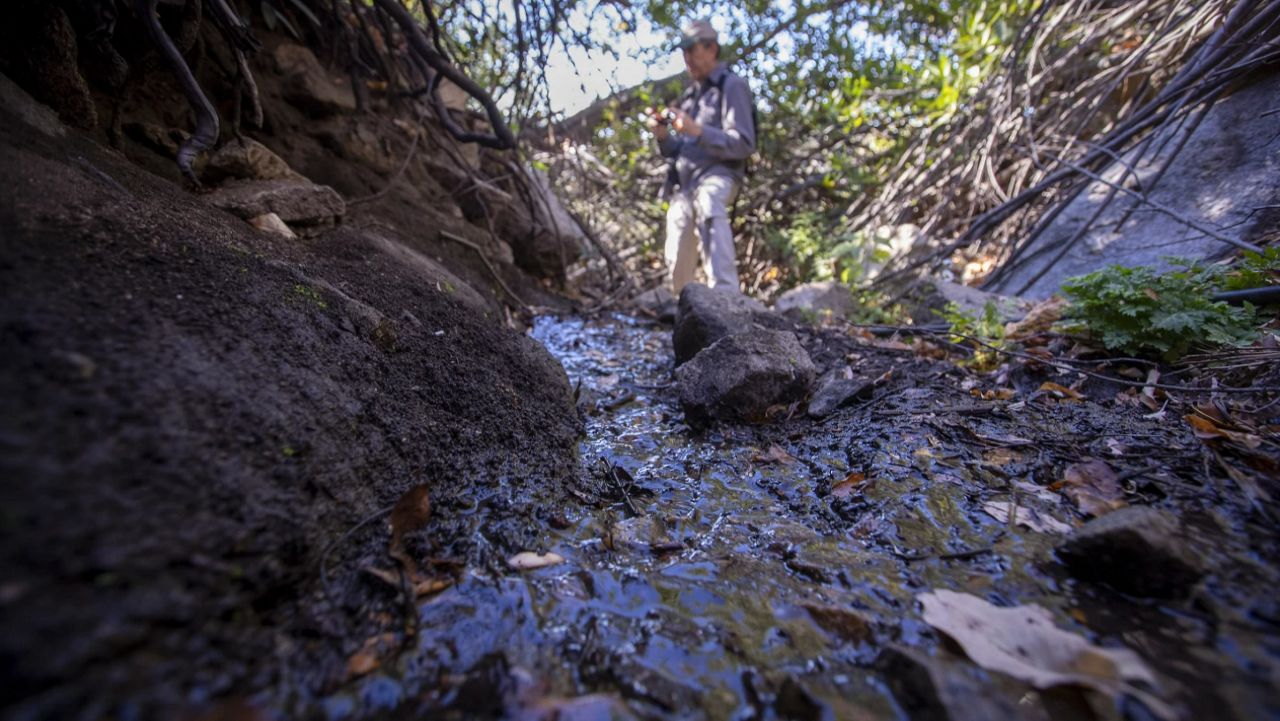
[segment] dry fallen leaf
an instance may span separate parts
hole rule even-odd
[[[1030,508],[1019,505],[1016,509],[1016,525],[1024,526],[1038,532],[1049,533],[1066,533],[1072,530],[1071,526],[1048,515],[1040,513]],[[1008,523],[1009,516],[1012,504],[1006,501],[988,501],[983,504],[983,511],[1002,523]]]
[[[390,513],[389,521],[391,529],[391,537],[388,550],[388,555],[402,564],[412,574],[416,574],[416,565],[413,560],[404,550],[404,536],[426,526],[430,519],[431,505],[427,485],[418,485],[405,492],[397,502]]]
[[[1124,456],[1128,451],[1128,447],[1116,439],[1114,438],[1107,438],[1105,441],[1105,445],[1110,453],[1117,456]]]
[[[1000,608],[974,595],[942,590],[917,595],[923,606],[925,621],[954,640],[975,664],[985,669],[1004,673],[1043,689],[1061,685],[1087,686],[1113,697],[1123,693],[1133,695],[1161,718],[1174,719],[1178,714],[1156,696],[1133,685],[1138,682],[1158,691],[1157,679],[1151,670],[1136,653],[1126,648],[1105,648],[1093,645],[1084,638],[1056,627],[1049,610],[1033,605]]]
[[[396,634],[388,632],[376,635],[367,639],[360,649],[350,656],[347,663],[347,674],[349,679],[365,675],[380,667],[380,652],[389,652],[395,647]]]
[[[981,390],[974,388],[970,390],[971,396],[984,400],[1007,400],[1017,396],[1017,391],[1010,388],[997,388],[985,390]]]
[[[1256,449],[1262,444],[1262,438],[1255,434],[1231,430],[1218,426],[1214,422],[1196,414],[1189,414],[1183,417],[1192,428],[1195,436],[1203,440],[1208,440],[1224,438],[1239,444],[1252,450]]]
[[[847,498],[858,488],[866,482],[865,474],[858,472],[854,472],[849,474],[846,478],[833,486],[830,493],[831,497],[842,498]]]
[[[1064,489],[1064,493],[1075,502],[1082,512],[1095,516],[1100,516],[1127,505],[1123,497],[1123,491],[1113,470],[1103,461],[1095,459],[1087,459],[1082,462],[1070,466],[1066,469],[1061,485]]]
[[[372,652],[361,650],[349,657],[347,664],[347,672],[348,678],[354,678],[365,675],[378,668],[379,664],[379,660]]]
[[[983,452],[982,457],[983,462],[998,467],[1003,467],[1023,461],[1022,454],[1007,447],[1000,446]]]
[[[752,461],[758,463],[780,463],[788,465],[796,463],[797,459],[780,447],[776,445],[771,445],[766,453],[757,453],[752,457]]]
[[[1051,326],[1060,319],[1063,311],[1067,304],[1065,299],[1059,296],[1053,296],[1035,304],[1027,313],[1022,320],[1005,324],[1005,337],[1012,340],[1016,340],[1048,331]]]
[[[1045,381],[1039,388],[1040,391],[1047,392],[1063,400],[1074,401],[1082,400],[1084,396],[1078,392],[1072,389],[1053,382]]]
[[[545,554],[538,554],[526,551],[517,554],[508,560],[508,565],[514,569],[523,570],[530,570],[559,564],[565,561],[563,557],[553,552],[549,552]]]

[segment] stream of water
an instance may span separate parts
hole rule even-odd
[[[539,548],[562,556],[564,562],[525,572],[468,570],[459,584],[420,606],[417,649],[402,656],[396,673],[382,673],[324,702],[330,717],[371,716],[453,718],[898,719],[910,717],[913,691],[902,686],[913,674],[887,671],[885,661],[937,643],[915,609],[915,594],[938,588],[960,589],[1013,603],[1039,603],[1070,625],[1087,599],[1073,594],[1041,563],[1054,539],[1007,526],[978,511],[982,499],[1012,483],[989,469],[1018,467],[1019,451],[1001,447],[969,457],[940,441],[948,426],[930,431],[902,414],[871,426],[851,414],[818,430],[786,432],[782,427],[725,427],[696,435],[684,423],[671,382],[670,330],[623,316],[594,319],[542,317],[529,332],[562,362],[585,417],[576,505],[557,510]],[[982,713],[1013,714],[1026,687],[966,665],[949,669],[949,693]],[[1175,658],[1198,632],[1195,620],[1170,621],[1155,610],[1112,606],[1088,611],[1100,619],[1116,614],[1119,628],[1134,628],[1147,613],[1144,643],[1151,657]],[[1193,665],[1166,664],[1161,671],[1203,686],[1204,670],[1223,663],[1207,654]],[[879,478],[837,503],[830,496],[831,483],[862,471]],[[902,398],[925,397],[908,389]]]

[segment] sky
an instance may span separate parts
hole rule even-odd
[[[616,90],[631,87],[647,80],[670,76],[685,69],[679,52],[665,50],[671,46],[671,36],[665,32],[656,32],[646,22],[631,33],[620,33],[615,47],[617,57],[602,51],[594,51],[589,54],[581,48],[575,47],[569,53],[559,52],[553,55],[547,67],[551,108],[568,116],[586,107],[596,100],[613,94]],[[601,38],[608,28],[597,28],[593,34]]]

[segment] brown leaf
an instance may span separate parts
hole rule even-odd
[[[411,575],[416,575],[417,570],[415,562],[404,550],[404,535],[425,527],[430,520],[431,506],[427,485],[419,485],[410,489],[402,495],[393,508],[390,515],[391,537],[388,550],[388,555],[402,564]]]
[[[888,339],[879,339],[874,337],[867,342],[874,347],[882,349],[900,351],[913,351],[913,346],[897,339],[896,337]]]
[[[361,650],[349,657],[347,664],[347,672],[348,678],[356,678],[367,674],[378,668],[380,663],[376,655],[369,651]]]
[[[1113,470],[1103,461],[1096,459],[1088,459],[1084,461],[1070,466],[1066,469],[1062,483],[1065,487],[1064,493],[1076,503],[1080,510],[1090,515],[1099,516],[1127,505],[1123,497],[1123,491]]]
[[[390,523],[393,537],[402,537],[406,534],[424,528],[430,520],[431,512],[431,504],[427,485],[418,485],[406,491],[396,503],[390,515]]]
[[[758,463],[780,463],[788,465],[795,464],[798,460],[776,444],[771,446],[765,454],[757,453],[752,457],[752,461]]]
[[[1045,381],[1039,388],[1040,391],[1044,391],[1064,400],[1075,401],[1083,400],[1084,396],[1078,392],[1072,389],[1053,382]]]
[[[1017,391],[1009,388],[997,388],[985,390],[980,390],[976,388],[970,390],[970,394],[974,397],[984,400],[1007,400],[1017,396]]]
[[[1031,605],[1003,608],[995,606],[976,596],[944,590],[919,595],[925,621],[954,640],[972,661],[982,668],[1007,674],[1042,689],[1063,685],[1080,685],[1095,689],[1114,698],[1128,693],[1139,699],[1160,718],[1176,719],[1176,712],[1156,696],[1135,686],[1141,684],[1158,691],[1157,677],[1137,654],[1126,648],[1106,648],[1094,645],[1083,637],[1055,627],[1051,613],[1042,607]]]
[[[349,679],[365,675],[380,667],[380,652],[387,652],[393,650],[396,642],[396,637],[394,633],[387,632],[376,635],[367,639],[360,649],[350,656],[347,663],[347,674]]]
[[[1183,417],[1191,427],[1195,436],[1203,440],[1211,440],[1224,438],[1253,450],[1257,449],[1262,444],[1262,438],[1255,434],[1231,430],[1218,426],[1213,422],[1197,414],[1189,414]]]
[[[1037,303],[1030,309],[1022,320],[1005,325],[1005,337],[1011,340],[1016,340],[1031,336],[1048,331],[1052,325],[1061,318],[1063,310],[1066,306],[1066,300],[1058,296],[1054,296]]]
[[[831,497],[842,498],[847,498],[867,481],[864,473],[858,472],[854,472],[849,474],[846,478],[833,486],[830,493]]]

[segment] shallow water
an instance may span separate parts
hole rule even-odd
[[[417,649],[325,702],[328,715],[463,718],[585,718],[776,719],[884,719],[913,717],[931,704],[973,704],[973,714],[1042,716],[1038,701],[1025,708],[1027,687],[950,657],[936,661],[951,688],[935,694],[918,679],[938,639],[920,619],[915,594],[939,588],[962,590],[1005,604],[1036,603],[1053,611],[1059,626],[1090,636],[1080,621],[1088,616],[1095,641],[1122,641],[1149,658],[1191,708],[1212,709],[1220,693],[1204,673],[1233,673],[1249,709],[1268,686],[1273,667],[1257,668],[1275,653],[1274,638],[1248,628],[1209,637],[1196,619],[1170,617],[1166,610],[1079,588],[1044,561],[1055,538],[1002,524],[979,510],[983,499],[1006,496],[1035,451],[1002,447],[965,454],[954,436],[1009,437],[1011,424],[981,419],[924,423],[902,416],[873,423],[866,413],[840,413],[821,426],[808,421],[763,428],[722,428],[699,436],[684,425],[671,382],[670,330],[620,316],[598,320],[540,317],[530,333],[563,362],[587,426],[580,448],[579,502],[558,510],[536,549],[563,555],[564,563],[530,571],[469,569],[459,584],[420,605]],[[829,489],[852,473],[866,476],[855,492],[837,500]],[[910,653],[926,654],[904,665],[889,662]]]

